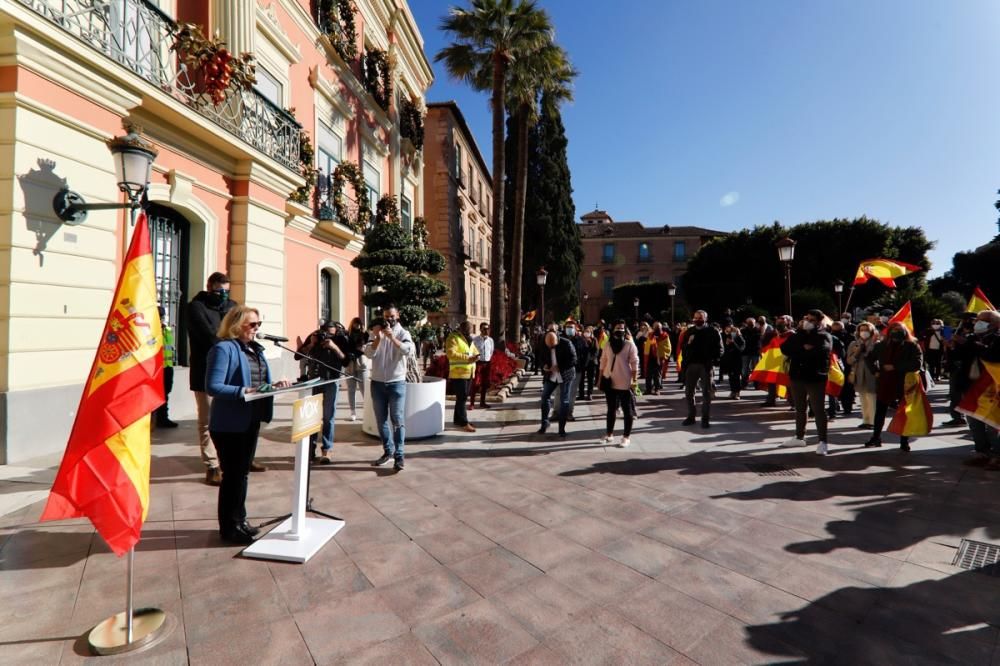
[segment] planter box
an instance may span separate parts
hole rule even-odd
[[[446,380],[439,377],[425,377],[422,383],[407,383],[404,414],[405,437],[407,441],[434,437],[445,430],[445,394]],[[380,437],[375,420],[371,393],[370,380],[366,379],[362,427],[363,433],[376,437]]]

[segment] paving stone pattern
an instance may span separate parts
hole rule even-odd
[[[192,422],[154,436],[150,515],[136,553],[136,604],[160,606],[174,615],[177,625],[165,641],[138,655],[102,659],[101,663],[206,664],[747,664],[751,663],[922,664],[999,664],[1000,578],[951,565],[962,537],[1000,544],[999,475],[960,464],[971,448],[966,431],[940,429],[903,455],[889,441],[881,450],[865,450],[857,417],[842,417],[831,423],[831,456],[822,459],[810,448],[778,449],[793,427],[789,409],[759,407],[763,393],[747,391],[742,402],[718,401],[711,429],[681,427],[683,399],[672,381],[664,395],[643,397],[630,449],[603,446],[604,401],[580,402],[568,438],[537,434],[539,381],[533,377],[502,406],[469,412],[477,433],[456,432],[408,445],[407,468],[399,474],[369,466],[381,447],[347,419],[338,423],[334,463],[312,472],[314,506],[346,518],[347,526],[307,564],[299,565],[247,559],[218,539],[214,517],[217,490],[204,485]],[[0,471],[0,619],[0,664],[70,664],[87,660],[85,633],[97,622],[124,608],[125,562],[113,556],[86,520],[37,524],[57,459]],[[286,513],[293,484],[288,405],[279,405],[276,422],[264,433],[257,458],[271,469],[252,476],[247,507],[254,523]],[[797,476],[759,476],[747,464],[783,465]],[[944,417],[944,387],[932,393],[939,423]]]

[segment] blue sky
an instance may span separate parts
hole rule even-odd
[[[580,74],[575,86],[575,101],[563,109],[578,217],[598,205],[617,220],[639,220],[648,225],[694,225],[728,231],[779,220],[786,225],[821,219],[867,215],[898,226],[920,226],[937,245],[931,254],[933,277],[949,269],[954,252],[977,247],[997,235],[995,194],[1000,185],[1000,86],[996,83],[1000,57],[1000,2],[993,0],[587,0],[541,0]],[[436,79],[427,96],[429,101],[457,100],[490,164],[490,118],[487,97],[450,80],[440,64],[433,63]],[[437,26],[452,2],[409,0],[431,59],[448,40]]]

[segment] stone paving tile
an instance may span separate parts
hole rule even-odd
[[[483,597],[465,583],[454,573],[442,566],[437,568],[419,573],[380,589],[379,594],[396,615],[412,627],[426,622],[476,602]]]
[[[546,639],[545,645],[554,651],[563,655],[572,663],[659,665],[687,664],[692,663],[676,651],[642,630],[614,611],[598,607],[576,617]]]
[[[246,627],[246,630],[238,631],[238,640],[224,640],[217,636],[190,643],[189,654],[191,666],[221,664],[312,664],[312,658],[295,621],[290,617],[284,619]]]
[[[644,631],[665,644],[686,655],[692,647],[727,618],[725,614],[677,590],[655,581],[650,581],[613,606],[615,611]]]
[[[502,547],[496,547],[490,550],[462,561],[454,563],[449,568],[480,594],[485,597],[518,584],[523,581],[543,574],[539,569]]]
[[[597,603],[608,603],[615,599],[623,597],[651,579],[596,552],[585,555],[562,563],[554,568],[547,574],[572,589],[579,594]]]
[[[541,640],[548,634],[570,621],[586,609],[594,606],[593,602],[552,578],[545,576],[531,579],[497,594],[491,599],[499,606],[503,608],[534,636]]]
[[[363,650],[406,633],[408,629],[407,624],[395,614],[381,596],[379,590],[369,590],[347,596],[325,600],[310,608],[295,613],[294,618],[312,657],[319,663],[332,663],[349,658]]]
[[[506,661],[534,647],[538,642],[509,615],[489,599],[485,599],[433,621],[415,628],[413,632],[441,664],[494,664]]]
[[[514,554],[543,571],[548,571],[560,563],[586,554],[588,549],[554,531],[539,527],[519,533],[512,537],[503,539],[499,542]]]
[[[405,543],[373,546],[366,549],[351,553],[351,557],[361,571],[375,587],[380,587],[421,572],[435,568],[439,563],[415,542],[409,541]]]
[[[435,666],[439,663],[413,633],[408,632],[399,636],[363,649],[333,662],[340,664],[349,664],[353,666],[381,666],[387,664],[405,664],[409,666]]]
[[[573,663],[568,657],[556,652],[547,646],[540,644],[529,650],[520,654],[507,662],[508,666],[555,666]]]
[[[742,666],[746,664],[767,664],[779,662],[775,655],[782,655],[781,663],[788,663],[792,660],[799,663],[807,658],[806,654],[798,649],[782,642],[777,636],[765,631],[761,631],[754,635],[754,645],[748,644],[745,626],[740,622],[727,618],[714,627],[700,640],[694,645],[688,648],[686,654],[700,664],[709,664],[721,666]]]
[[[643,528],[639,533],[678,549],[690,553],[705,553],[710,552],[711,546],[725,534],[718,530],[700,525],[678,518],[671,516],[657,524]]]
[[[562,522],[553,528],[557,532],[582,545],[592,549],[597,549],[621,538],[626,534],[626,530],[604,519],[585,514],[581,514]]]
[[[327,551],[338,553],[335,544],[329,544],[308,562],[303,564],[276,562],[268,562],[268,568],[281,594],[287,608],[293,613],[309,608],[326,600],[338,598],[373,588],[371,581],[360,571],[356,564],[340,552],[336,557],[327,557]]]
[[[438,561],[444,564],[449,564],[466,559],[495,547],[495,543],[467,525],[456,520],[439,531],[419,535],[414,537],[414,541]]]
[[[680,560],[686,558],[687,554],[641,534],[630,534],[624,538],[607,545],[599,550],[606,556],[654,579],[666,572],[669,567]]]

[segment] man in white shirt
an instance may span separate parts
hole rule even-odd
[[[486,394],[490,386],[489,377],[489,369],[490,361],[494,352],[494,342],[490,335],[490,325],[484,322],[480,326],[480,335],[473,337],[472,342],[479,353],[479,357],[476,363],[476,380],[480,389],[480,408],[490,408],[486,401]],[[475,392],[471,391],[469,409],[473,409],[475,401]]]
[[[406,357],[414,353],[415,348],[411,336],[399,323],[399,314],[396,306],[388,306],[384,312],[384,322],[372,323],[372,340],[364,347],[364,354],[372,360],[370,372],[371,395],[375,417],[385,453],[372,465],[381,466],[394,459],[394,471],[402,471],[404,467],[406,368]]]

